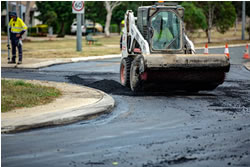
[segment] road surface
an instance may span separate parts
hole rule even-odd
[[[2,69],[2,77],[12,77],[16,78],[46,80],[62,82],[68,82],[100,89],[111,95],[117,102],[113,112],[96,118],[65,126],[45,128],[14,134],[2,134],[2,166],[14,167],[53,166],[91,167],[95,166],[108,167],[113,166],[154,167],[177,166],[198,166],[250,166],[250,72],[242,66],[244,48],[230,48],[232,60],[232,65],[224,83],[213,91],[204,91],[192,94],[181,92],[170,93],[166,92],[150,92],[133,95],[130,91],[119,84],[119,59],[112,59],[59,65],[36,70]],[[224,50],[219,48],[216,52]]]

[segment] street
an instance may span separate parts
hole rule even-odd
[[[14,134],[2,134],[2,166],[10,167],[57,166],[84,166],[88,167],[97,166],[123,166],[144,167],[187,166],[250,166],[250,72],[241,64],[246,61],[242,58],[245,47],[230,47],[231,65],[230,71],[226,76],[225,83],[212,91],[202,91],[198,93],[174,92],[146,92],[135,95],[129,90],[121,86],[119,82],[119,67],[120,59],[110,59],[57,65],[37,70],[2,68],[2,77],[26,79],[44,80],[60,82],[67,82],[99,89],[111,95],[116,100],[116,106],[112,112],[90,120],[86,120],[65,126],[43,128]],[[209,53],[224,53],[224,48],[219,49],[209,49]],[[203,49],[196,52],[203,53]]]

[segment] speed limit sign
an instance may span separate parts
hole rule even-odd
[[[72,13],[84,13],[84,1],[72,1]]]

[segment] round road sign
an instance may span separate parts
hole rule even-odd
[[[72,4],[72,9],[73,13],[84,13],[84,2],[82,1],[73,1]]]

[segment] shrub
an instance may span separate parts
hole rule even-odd
[[[113,33],[118,33],[119,32],[119,28],[117,24],[111,24],[110,27],[110,32]]]

